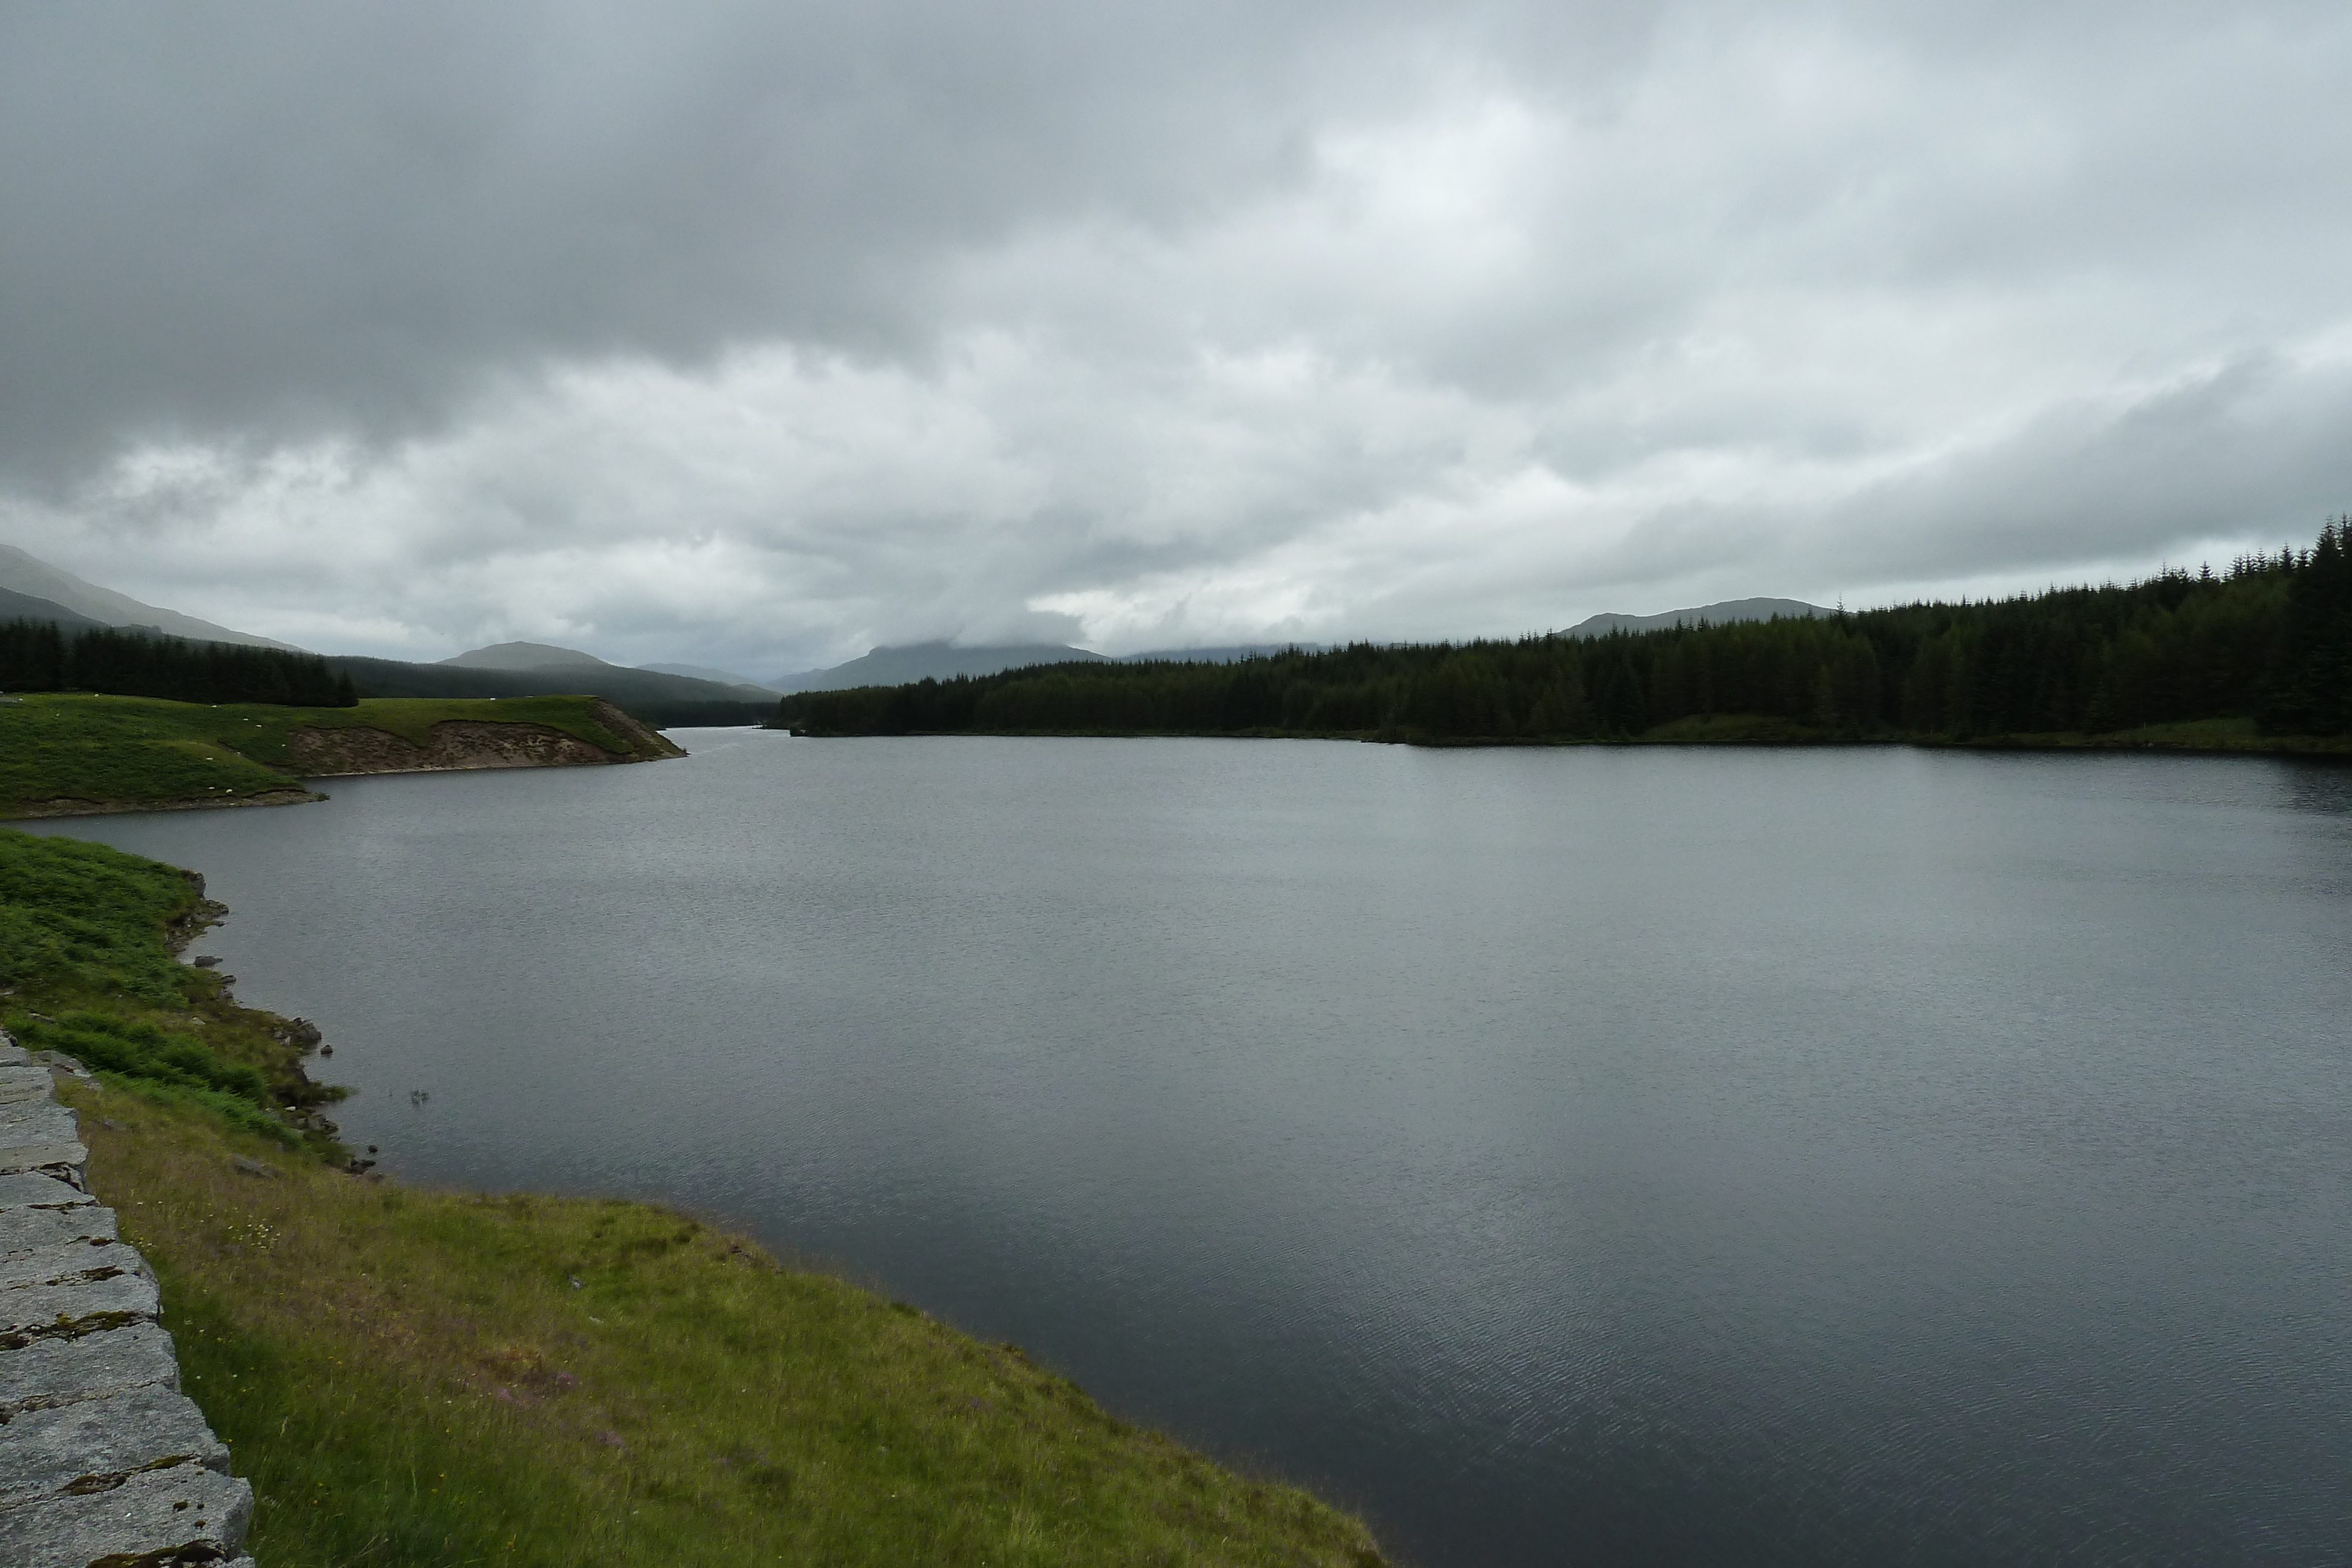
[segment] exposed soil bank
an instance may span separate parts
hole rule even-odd
[[[287,736],[286,746],[297,771],[309,778],[349,777],[370,774],[617,764],[646,759],[635,755],[617,754],[549,726],[527,722],[445,720],[432,726],[430,741],[423,746],[388,731],[370,727],[297,727]],[[597,723],[661,758],[683,757],[684,750],[610,703],[598,698],[590,711]]]

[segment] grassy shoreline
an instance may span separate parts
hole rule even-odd
[[[1363,1524],[1292,1486],[1239,1475],[1157,1433],[1119,1420],[1014,1347],[988,1344],[836,1277],[783,1266],[751,1242],[663,1207],[622,1200],[434,1191],[354,1173],[319,1108],[336,1095],[302,1071],[316,1032],[233,1002],[218,977],[173,956],[220,911],[191,876],[101,846],[0,830],[0,1016],[31,1045],[83,1049],[99,1080],[62,1091],[82,1113],[91,1184],[156,1270],[187,1386],[257,1490],[252,1551],[269,1568],[355,1565],[810,1563],[1373,1565],[1383,1560]]]

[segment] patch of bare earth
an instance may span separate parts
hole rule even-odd
[[[640,760],[638,757],[614,752],[550,726],[522,721],[451,720],[434,724],[430,745],[422,746],[392,732],[370,727],[298,727],[289,734],[286,745],[296,772],[313,778],[383,773],[601,765]],[[599,698],[590,710],[596,724],[657,758],[685,756],[683,749],[610,703]]]
[[[451,720],[434,725],[432,744],[422,747],[397,735],[373,727],[297,728],[288,736],[287,747],[299,772],[313,778],[379,773],[597,765],[630,760],[551,727],[534,724]]]

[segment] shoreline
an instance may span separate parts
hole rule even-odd
[[[399,1541],[431,1560],[664,1568],[681,1558],[726,1564],[1166,1561],[1261,1568],[1376,1568],[1386,1560],[1363,1521],[1291,1484],[1228,1465],[1113,1413],[1016,1345],[990,1343],[843,1277],[783,1263],[755,1242],[668,1205],[621,1198],[438,1190],[373,1171],[318,1110],[348,1091],[309,1080],[305,1061],[330,1050],[313,1025],[235,1002],[226,976],[184,955],[228,910],[206,897],[201,875],[79,840],[0,831],[0,887],[9,914],[91,946],[8,972],[5,1024],[26,1046],[96,1070],[61,1087],[89,1147],[89,1184],[152,1270],[186,1391],[229,1451],[254,1508],[247,1550],[265,1562],[355,1562]]]
[[[1605,737],[1435,737],[1347,731],[1097,729],[989,729],[831,732],[771,725],[759,727],[802,739],[830,740],[940,738],[1202,739],[1326,741],[1437,749],[1532,749],[1675,747],[1696,749],[1912,749],[1940,751],[2156,754],[2210,757],[2279,757],[2352,760],[2352,737],[2262,737],[2204,741],[2142,737],[2127,732],[2111,736],[2010,735],[1961,738],[1929,737],[1858,737],[1796,734],[1746,736],[1658,735]]]

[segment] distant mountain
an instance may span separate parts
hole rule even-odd
[[[422,664],[351,656],[329,656],[329,667],[348,674],[362,696],[458,697],[592,695],[604,697],[655,728],[686,726],[747,726],[761,723],[774,712],[776,695],[764,690],[613,665],[583,653],[541,644],[508,643],[474,651],[438,663]]]
[[[766,684],[780,692],[845,690],[863,686],[890,686],[929,679],[982,675],[1030,665],[1077,662],[1109,662],[1105,655],[1061,644],[1019,644],[958,647],[942,641],[908,645],[875,647],[867,654],[836,666],[784,675]]]
[[[104,629],[106,623],[79,613],[55,601],[5,589],[0,589],[0,622],[21,621],[46,622],[69,632]]]
[[[1831,611],[1801,601],[1770,598],[1751,598],[1643,616],[1607,613],[1594,615],[1559,634],[1577,637],[1600,637],[1619,630],[1634,632],[1665,629],[1677,625],[1722,624],[1736,622],[1767,621],[1775,617],[1807,618],[1829,614]]]
[[[1226,664],[1249,658],[1269,656],[1295,650],[1309,653],[1328,651],[1329,645],[1301,643],[1280,643],[1155,650],[1118,656],[1120,663],[1164,662]]]
[[[751,690],[775,692],[776,688],[728,671],[704,666],[677,664],[656,664],[636,667],[642,670],[709,681],[718,684],[748,688]]]
[[[476,649],[436,662],[443,665],[474,669],[520,671],[575,667],[601,669],[618,668],[584,652],[528,642],[509,642]]]
[[[0,589],[37,598],[109,626],[151,628],[175,637],[301,652],[289,644],[231,629],[172,610],[144,604],[118,592],[97,586],[47,563],[13,546],[0,545]]]

